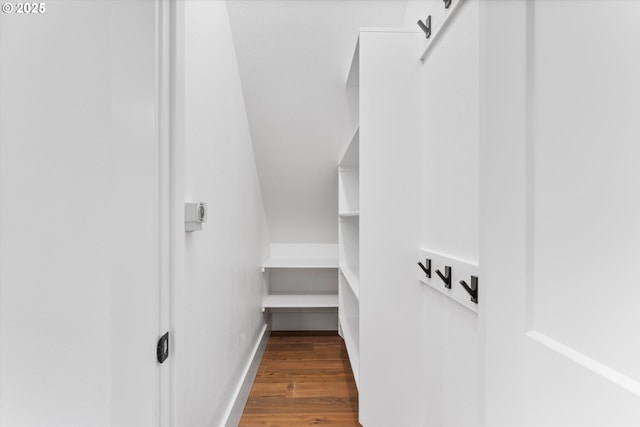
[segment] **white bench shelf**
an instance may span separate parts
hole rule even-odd
[[[293,269],[310,268],[338,268],[338,260],[335,258],[271,258],[263,264],[262,268],[288,268]]]
[[[338,294],[268,294],[263,302],[262,311],[264,311],[268,308],[277,309],[300,308],[338,308]]]
[[[331,277],[330,268],[335,270],[337,280],[338,260],[337,256],[327,256],[323,253],[319,253],[320,256],[307,256],[314,254],[305,253],[301,256],[296,256],[296,246],[289,251],[281,251],[262,264],[262,272],[269,270],[267,277],[274,282],[269,284],[269,291],[263,301],[261,309],[263,313],[269,309],[319,309],[337,309],[339,302],[337,289],[332,289],[330,283],[325,283],[325,278]]]
[[[360,214],[359,211],[355,211],[353,212],[345,212],[339,213],[339,217],[344,219],[345,218],[358,218]]]

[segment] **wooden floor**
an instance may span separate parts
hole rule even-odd
[[[343,340],[336,333],[286,332],[273,332],[270,338],[239,425],[247,427],[252,426],[292,426],[325,425],[352,427],[359,427],[358,418],[358,394]]]

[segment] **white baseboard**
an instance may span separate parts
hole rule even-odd
[[[241,378],[234,392],[234,397],[231,404],[226,413],[224,427],[237,427],[241,418],[256,375],[262,359],[269,338],[271,333],[271,322],[269,321],[262,329],[257,341],[254,346],[251,358],[246,365]]]

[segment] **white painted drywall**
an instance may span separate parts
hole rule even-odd
[[[524,403],[523,364],[524,340],[511,338],[521,337],[526,328],[527,314],[523,307],[527,293],[525,286],[513,286],[527,275],[525,238],[527,217],[524,190],[526,186],[526,133],[525,129],[527,85],[526,81],[527,49],[526,0],[502,0],[481,3],[480,52],[480,100],[481,104],[480,117],[480,199],[480,275],[483,284],[481,314],[479,318],[482,335],[481,371],[482,375],[482,419],[484,426],[506,427],[521,424]]]
[[[479,15],[478,1],[464,0],[435,41],[422,67],[422,179],[420,190],[422,205],[420,247],[477,264],[479,257],[478,177],[479,157]],[[480,333],[478,316],[430,287],[425,287],[425,296],[423,340],[425,347],[424,359],[426,398],[424,405],[427,420],[435,426],[463,425],[470,427],[480,425]],[[441,0],[409,1],[404,23],[409,27],[415,26],[417,20],[432,14],[433,34],[441,26],[447,12]]]
[[[155,359],[155,346],[158,335],[158,239],[156,97],[155,77],[156,29],[155,2],[47,1],[45,13],[35,15],[0,14],[0,426],[158,426],[158,365]]]
[[[260,179],[272,243],[337,243],[338,235],[336,216],[338,201],[336,165],[355,128],[357,116],[350,113],[345,85],[359,27],[400,25],[404,15],[406,0],[360,0],[354,1],[326,0],[283,1],[279,0],[231,0],[228,5]]]
[[[175,364],[174,387],[174,426],[220,425],[232,402],[233,391],[237,387],[264,324],[260,307],[265,290],[260,265],[268,256],[268,234],[236,59],[225,1],[190,1],[179,3],[177,8],[176,131],[176,144],[173,161],[174,172],[173,224],[176,228],[173,236],[174,252],[173,284],[174,288]],[[183,201],[205,201],[208,205],[208,220],[199,232],[185,233],[183,227]]]

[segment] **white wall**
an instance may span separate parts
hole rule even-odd
[[[229,0],[228,5],[253,139],[256,158],[272,243],[337,243],[338,235],[336,216],[338,205],[336,165],[354,130],[357,117],[351,117],[345,94],[345,81],[359,27],[400,25],[404,15],[405,0],[369,0],[365,1],[319,0],[290,1],[272,0]]]
[[[483,348],[481,358],[483,378],[482,391],[482,419],[485,426],[504,427],[521,424],[524,402],[523,365],[524,341],[517,342],[511,338],[521,336],[526,327],[526,312],[523,308],[527,292],[524,287],[513,285],[527,275],[525,238],[527,217],[524,193],[526,188],[526,107],[527,79],[526,75],[527,53],[527,0],[503,0],[480,3],[482,25],[480,29],[481,44],[480,69],[481,86],[480,195],[480,249],[481,259],[480,272],[483,282],[481,327],[483,331]],[[522,243],[514,245],[514,240]]]
[[[476,264],[479,259],[478,175],[479,163],[479,10],[477,0],[465,0],[435,40],[422,66],[422,179],[421,247],[439,253]],[[480,424],[480,333],[477,315],[426,285],[425,292],[424,327],[426,386],[427,398],[425,402],[426,418],[433,427],[461,425],[472,427]],[[447,11],[442,0],[411,0],[408,5],[404,24],[412,28],[416,26],[416,21],[432,15],[432,35],[442,25]],[[423,47],[428,42],[423,38]]]
[[[177,12],[176,141],[173,163],[175,174],[173,207],[174,219],[174,266],[173,279],[174,293],[175,357],[174,394],[175,404],[174,426],[212,426],[221,424],[233,397],[231,392],[237,385],[264,322],[260,307],[265,288],[259,266],[268,254],[268,234],[262,201],[225,1],[189,1],[179,3]],[[183,202],[189,200],[207,201],[209,209],[208,220],[201,231],[190,233],[183,232]]]
[[[158,336],[157,155],[155,66],[156,42],[155,4],[151,2],[69,1],[47,1],[45,14],[36,15],[0,14],[0,425],[10,427],[39,426],[137,426],[158,424],[158,368],[154,347]]]

